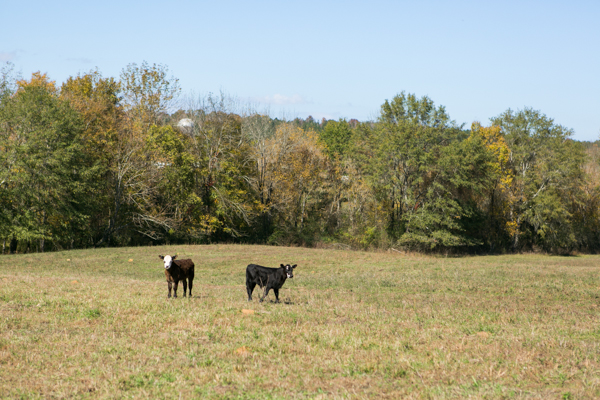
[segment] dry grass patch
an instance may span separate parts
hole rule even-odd
[[[234,398],[539,398],[591,398],[600,396],[600,346],[598,257],[497,256],[491,257],[441,258],[389,254],[256,246],[215,245],[78,251],[0,257],[0,391],[5,397],[42,398],[177,398],[181,397]],[[273,267],[287,262],[298,263],[294,280],[285,284],[280,294],[283,304],[246,302],[245,267],[250,262]],[[157,254],[175,253],[196,263],[195,298],[167,300],[163,270]]]

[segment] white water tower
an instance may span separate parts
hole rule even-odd
[[[194,123],[191,119],[187,118],[182,118],[177,124],[177,128],[179,128],[184,134],[191,135],[193,134]]]

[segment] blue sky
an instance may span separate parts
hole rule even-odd
[[[507,109],[535,108],[560,124],[574,130],[574,139],[597,140],[600,134],[600,1],[426,1],[160,1],[51,1],[5,0],[0,3],[0,62],[10,61],[25,78],[39,69],[61,84],[69,77],[98,68],[103,75],[117,77],[128,64],[146,62],[166,65],[179,82],[185,97],[221,91],[269,112],[274,117],[355,118],[361,120],[375,119],[383,102],[403,91],[429,97],[438,105],[444,105],[451,118],[468,126],[475,120],[484,124]]]

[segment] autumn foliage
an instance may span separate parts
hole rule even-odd
[[[402,93],[383,103],[379,119],[367,122],[302,119],[283,121],[251,111],[237,112],[226,96],[208,96],[187,106],[175,103],[180,91],[177,79],[169,76],[166,66],[145,63],[126,66],[119,79],[103,77],[98,70],[72,77],[59,86],[39,71],[27,79],[15,78],[8,66],[3,69],[0,84],[0,225],[4,253],[82,247],[174,243],[233,242],[408,249],[420,251],[465,252],[545,251],[555,253],[594,252],[600,249],[600,185],[598,145],[572,141],[572,132],[535,109],[507,110],[485,125],[475,121],[468,130],[455,124],[442,106],[436,106],[430,98]]]

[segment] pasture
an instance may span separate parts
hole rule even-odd
[[[600,256],[557,257],[537,255],[518,255],[452,258],[316,249],[231,245],[118,248],[0,256],[0,398],[173,398],[256,399],[541,398],[572,399],[600,397]],[[292,280],[288,280],[280,291],[281,304],[275,304],[272,292],[263,303],[246,301],[245,268],[250,262],[276,268],[281,263],[298,264]],[[160,254],[176,254],[197,264],[193,298],[169,299]]]

